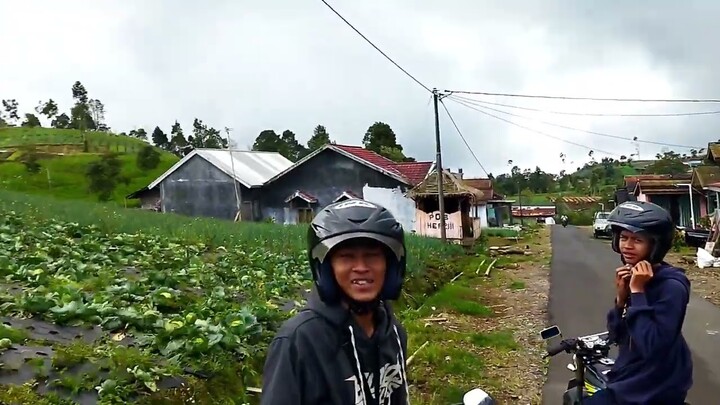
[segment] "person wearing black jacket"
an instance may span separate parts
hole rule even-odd
[[[354,404],[401,405],[410,404],[405,360],[407,355],[407,335],[393,313],[387,300],[396,300],[400,294],[406,269],[406,252],[403,227],[385,207],[360,199],[351,199],[329,205],[317,214],[308,230],[308,258],[314,282],[313,290],[306,306],[297,314],[283,324],[270,345],[264,367],[261,405],[307,405]]]

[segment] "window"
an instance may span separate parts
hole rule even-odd
[[[310,208],[298,208],[298,222],[301,223],[309,223],[312,221],[313,217],[313,210]]]

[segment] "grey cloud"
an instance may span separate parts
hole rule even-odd
[[[204,3],[186,1],[108,2],[97,6],[93,16],[107,22],[107,48],[123,63],[105,64],[100,72],[89,59],[79,66],[70,60],[57,60],[59,75],[46,74],[35,77],[15,77],[11,87],[0,78],[0,86],[36,94],[47,84],[47,97],[58,97],[53,92],[89,75],[87,88],[106,103],[111,126],[119,130],[159,125],[166,130],[178,118],[188,133],[194,116],[218,128],[229,126],[239,146],[249,146],[261,129],[292,130],[305,141],[316,124],[324,124],[338,142],[359,144],[367,127],[377,120],[391,124],[408,154],[424,160],[434,159],[434,127],[429,95],[394,67],[318,1],[277,0],[256,2],[221,0]],[[567,0],[498,2],[461,0],[449,2],[403,0],[395,2],[334,0],[331,4],[400,64],[430,87],[506,92],[587,93],[594,83],[576,83],[572,79],[596,70],[610,78],[609,69],[643,71],[648,63],[648,75],[662,75],[672,84],[673,97],[713,97],[720,93],[720,59],[712,42],[720,33],[714,18],[720,10],[720,2],[652,0],[629,2],[580,2]],[[539,166],[560,171],[559,152],[578,162],[587,157],[587,150],[558,142],[483,115],[447,100],[447,105],[486,170],[496,173],[506,171],[508,158],[525,167]],[[675,143],[703,144],[718,137],[718,117],[660,118],[579,118],[545,115],[544,120],[625,136]],[[440,107],[445,165],[479,175],[481,171]],[[507,116],[500,116],[575,142],[621,154],[633,148],[628,142],[559,129]],[[482,97],[487,100],[550,109],[580,111],[585,104]],[[88,4],[67,2],[57,19],[81,15]],[[612,104],[608,107],[592,106],[594,111],[630,111],[649,106]],[[665,105],[653,107],[653,111],[681,111],[705,109],[700,106]],[[642,156],[654,155],[661,147],[642,145]],[[57,32],[70,29],[64,24],[49,22]],[[0,32],[7,39],[13,30],[6,24]],[[29,53],[16,59],[17,63],[30,63]],[[523,111],[507,110],[522,115],[533,115]]]

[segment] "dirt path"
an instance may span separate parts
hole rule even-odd
[[[469,265],[457,279],[443,288],[415,313],[406,322],[410,339],[409,348],[410,354],[427,342],[408,365],[412,386],[411,396],[415,402],[426,404],[460,403],[465,391],[479,386],[492,394],[502,404],[540,404],[545,375],[546,365],[542,357],[544,346],[538,332],[546,326],[549,267],[551,253],[549,229],[543,228],[517,243],[511,240],[491,238],[489,246],[509,245],[520,253],[478,258]],[[497,258],[489,277],[484,276],[486,269]]]
[[[691,282],[693,292],[703,298],[720,307],[720,268],[715,268],[711,267],[702,269],[697,266],[695,250],[688,248],[680,252],[673,252],[669,254],[666,260],[670,263],[682,268],[686,270],[686,273]]]

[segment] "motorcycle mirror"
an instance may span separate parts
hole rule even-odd
[[[553,326],[547,328],[541,331],[540,333],[543,340],[547,340],[553,338],[557,336],[561,336],[562,334],[559,327],[557,325],[553,325]]]
[[[492,397],[488,393],[478,387],[465,393],[463,397],[463,405],[496,405],[496,403]]]

